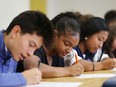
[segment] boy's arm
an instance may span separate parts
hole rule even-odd
[[[41,79],[41,75],[42,75],[40,71],[36,68],[32,68],[34,69],[27,70],[21,73],[0,73],[0,87],[6,87],[4,86],[11,87],[16,87],[19,86],[17,87],[22,86],[29,84],[28,85],[32,84],[30,85],[34,84],[38,84],[39,83]]]
[[[16,86],[22,86],[26,85],[26,81],[21,73],[0,73],[0,87],[4,87],[5,86],[9,87]]]

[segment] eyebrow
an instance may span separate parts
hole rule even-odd
[[[73,44],[68,40],[65,41],[67,42],[71,45]]]
[[[102,35],[103,40],[106,41],[105,37]]]

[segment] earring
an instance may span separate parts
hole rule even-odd
[[[86,40],[89,38],[85,37],[85,41]]]

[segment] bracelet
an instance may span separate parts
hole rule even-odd
[[[96,70],[95,69],[95,66],[93,62],[92,63],[93,67],[92,71]]]

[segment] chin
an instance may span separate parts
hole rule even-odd
[[[17,63],[19,60],[20,59],[15,59],[14,57],[14,59]]]
[[[60,58],[64,58],[66,56],[60,55],[59,56]]]
[[[96,51],[98,50],[92,50],[89,52],[94,53],[98,52]]]

